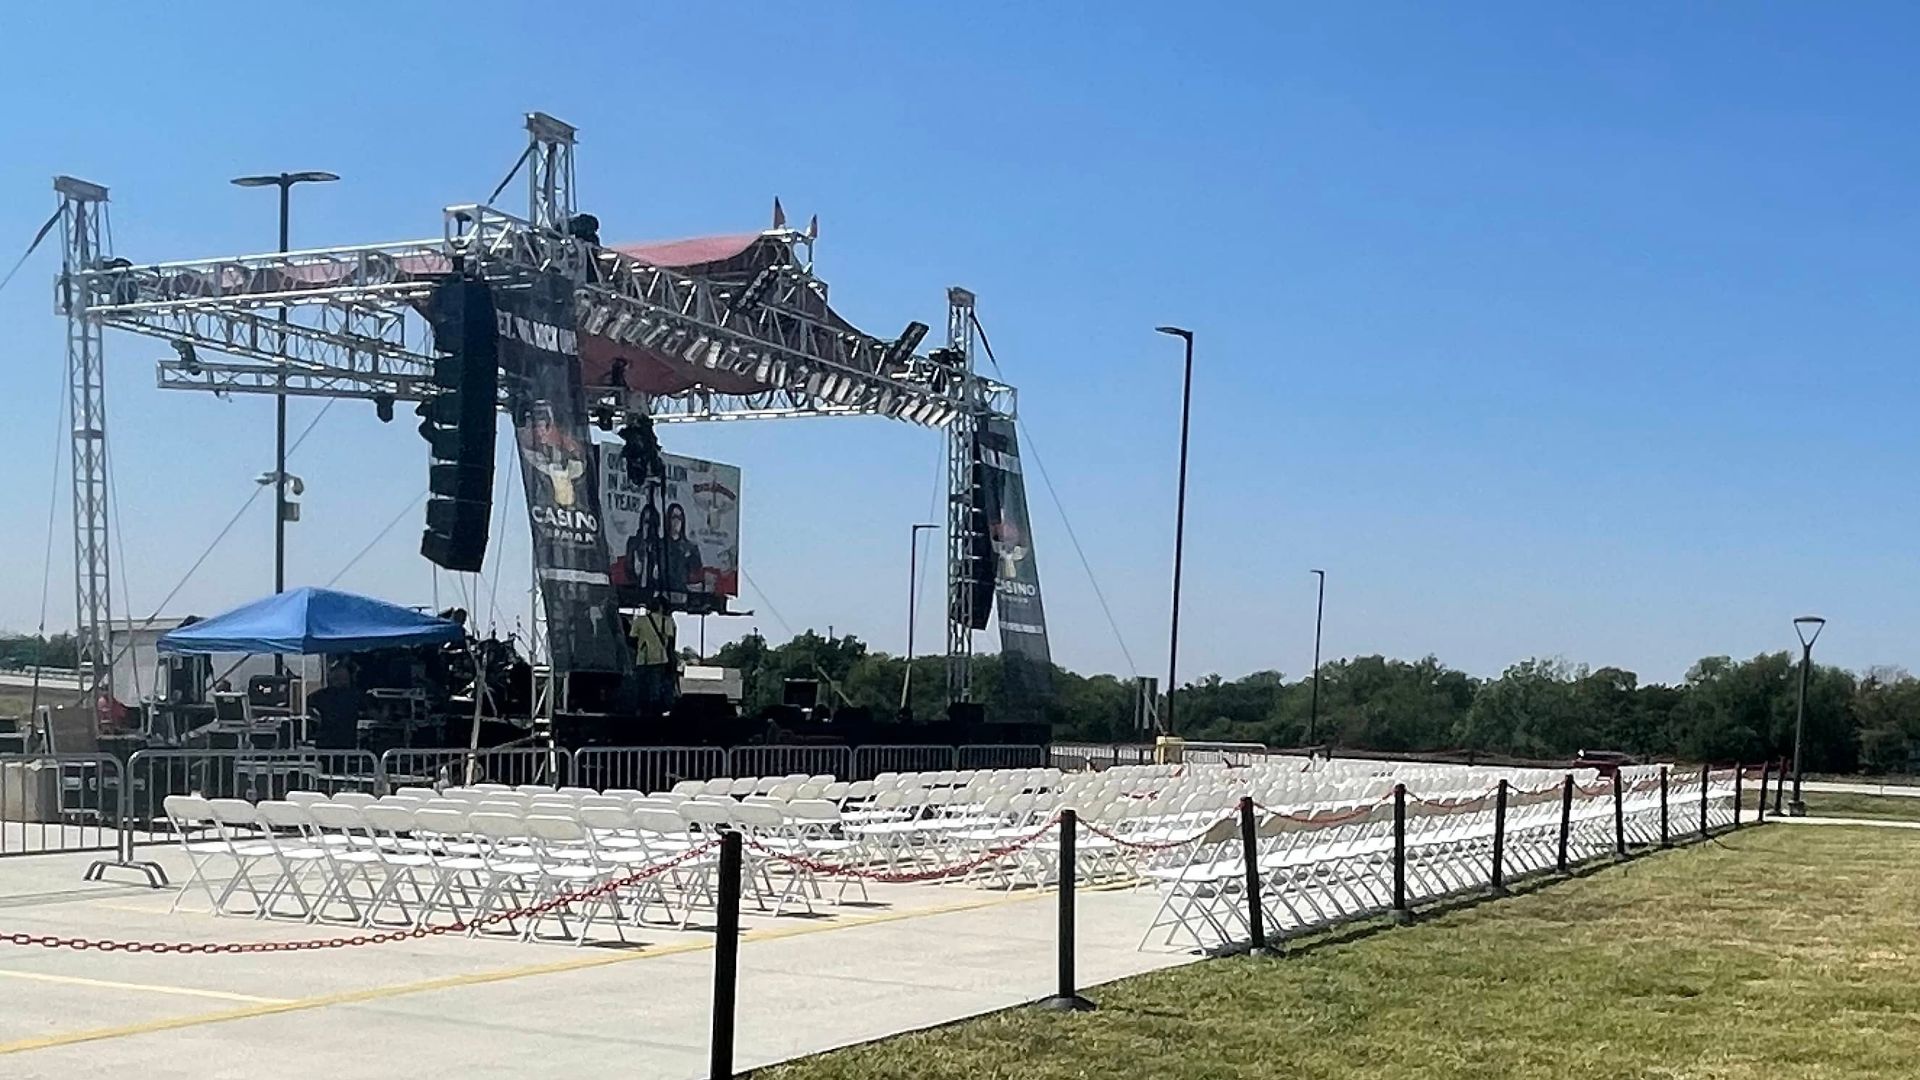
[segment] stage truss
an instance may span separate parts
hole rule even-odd
[[[77,631],[98,685],[111,686],[106,505],[105,408],[101,385],[101,329],[112,328],[172,342],[176,355],[157,363],[159,387],[210,392],[363,399],[389,406],[426,397],[434,356],[429,329],[415,308],[440,276],[460,269],[508,287],[554,271],[575,281],[576,318],[583,331],[682,355],[693,367],[748,378],[765,389],[735,394],[700,385],[662,396],[588,387],[592,410],[643,411],[661,423],[878,415],[948,432],[948,690],[952,701],[971,701],[972,590],[967,586],[976,527],[972,435],[982,417],[1016,413],[1016,391],[974,369],[974,295],[962,288],[949,289],[947,349],[921,354],[913,343],[856,332],[824,315],[827,285],[811,272],[812,235],[780,227],[768,232],[809,259],[748,274],[694,276],[571,236],[575,217],[575,129],[543,113],[526,117],[528,213],[522,218],[481,203],[446,207],[439,238],[137,265],[112,257],[102,231],[107,189],[67,177],[57,178],[66,250],[55,298],[67,320],[70,399],[74,413],[73,456]]]

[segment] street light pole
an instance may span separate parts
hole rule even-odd
[[[287,487],[286,459],[287,401],[284,364],[278,370],[275,397],[275,468],[272,479],[275,490],[274,590],[277,595],[285,590],[285,529],[287,517],[286,491]],[[290,190],[294,185],[305,182],[331,182],[340,179],[336,174],[320,171],[299,172],[237,177],[230,182],[242,187],[277,186],[279,199],[278,250],[283,253],[290,248]],[[275,675],[284,673],[284,657],[275,655]],[[289,315],[287,307],[282,304],[279,313],[280,322],[287,322]]]
[[[285,590],[285,529],[287,508],[286,497],[286,416],[285,369],[281,366],[275,396],[276,407],[275,470],[272,478],[275,489],[275,593]],[[334,173],[319,171],[298,172],[238,177],[230,182],[242,187],[277,187],[279,197],[278,250],[284,253],[290,248],[290,191],[295,184],[338,181],[339,177]],[[282,323],[288,320],[288,309],[283,304],[279,316]]]
[[[910,534],[909,588],[906,663],[899,709],[904,716],[909,708],[912,667],[917,616],[917,568],[918,538],[921,531],[939,528],[937,524],[918,523],[911,525]]]
[[[1162,733],[1174,734],[1176,680],[1180,607],[1181,575],[1183,561],[1184,525],[1188,464],[1191,394],[1194,348],[1194,334],[1190,330],[1173,326],[1159,326],[1156,331],[1183,339],[1185,352],[1174,560],[1173,568],[1166,706],[1161,722]]]
[[[1315,735],[1317,727],[1318,705],[1320,693],[1321,641],[1324,607],[1326,572],[1322,569],[1315,569],[1310,572],[1318,577],[1318,597],[1316,609],[1316,618],[1313,661],[1313,675],[1309,721],[1306,741],[1308,746],[1315,746]]]
[[[1804,717],[1809,680],[1812,648],[1825,624],[1825,619],[1817,616],[1802,616],[1794,620],[1795,631],[1803,647],[1793,747],[1794,769],[1792,797],[1789,804],[1789,813],[1794,816],[1804,816],[1806,811],[1802,796],[1803,765],[1802,756]]]

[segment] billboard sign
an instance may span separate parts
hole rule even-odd
[[[738,596],[740,469],[735,466],[671,454],[661,454],[665,477],[636,486],[627,472],[619,443],[601,444],[599,478],[611,578],[625,606],[652,606],[662,601],[689,613],[723,610],[728,597]]]

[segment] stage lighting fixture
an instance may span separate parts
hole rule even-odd
[[[771,380],[773,384],[783,387],[789,385],[792,373],[790,366],[786,360],[775,361]]]
[[[761,270],[740,293],[730,306],[730,314],[745,313],[763,304],[780,276],[781,268],[777,266],[768,266]]]
[[[667,324],[662,322],[653,324],[646,332],[642,341],[643,346],[650,349],[658,348],[671,332],[671,327]]]
[[[189,376],[199,376],[203,371],[198,361],[195,346],[190,342],[176,340],[171,343],[178,356],[181,367]]]
[[[836,393],[836,400],[842,404],[850,404],[859,397],[863,388],[848,377],[843,377],[841,384]]]
[[[928,325],[917,321],[911,321],[900,335],[888,348],[883,360],[890,368],[903,366],[922,342],[929,330]]]
[[[710,340],[706,335],[698,335],[693,340],[681,353],[683,359],[690,364],[698,362],[701,356],[709,346]]]
[[[818,396],[826,377],[823,373],[815,371],[805,381],[805,392],[809,398]]]
[[[609,324],[611,313],[607,307],[598,304],[589,306],[580,320],[579,328],[582,333],[596,336],[601,335],[603,331]]]
[[[763,383],[767,383],[774,369],[774,362],[768,357],[762,356],[757,362],[753,371],[753,376],[756,381]]]
[[[591,214],[577,213],[570,218],[567,225],[568,234],[595,246],[600,246],[599,225],[597,217]]]
[[[382,423],[390,423],[394,418],[395,399],[389,394],[377,394],[373,399],[377,418]]]
[[[894,391],[889,387],[883,387],[878,393],[876,399],[876,409],[883,413],[891,414],[892,409],[895,399]]]
[[[631,311],[623,309],[608,319],[601,319],[597,328],[589,329],[588,333],[615,340],[619,339],[636,318]]]

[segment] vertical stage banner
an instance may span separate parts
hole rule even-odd
[[[501,366],[508,379],[531,527],[535,570],[547,618],[552,663],[556,672],[623,672],[632,666],[607,570],[608,556],[580,373],[571,281],[559,274],[544,274],[525,286],[495,288]]]
[[[1038,720],[1052,687],[1050,649],[1015,426],[1010,418],[995,416],[981,420],[976,438],[976,460],[984,492],[987,532],[993,557],[994,595],[1001,640],[1003,694],[1015,720]]]

